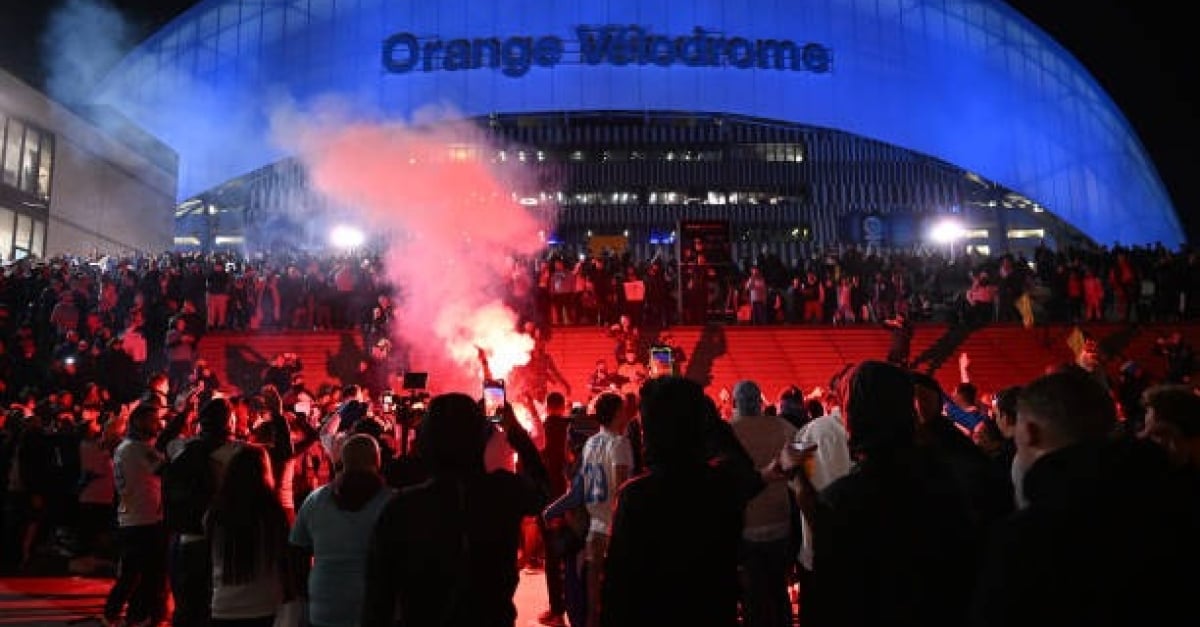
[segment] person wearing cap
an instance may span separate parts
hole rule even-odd
[[[788,590],[788,576],[790,557],[793,548],[791,507],[786,486],[782,481],[769,484],[747,503],[742,534],[741,575],[743,579],[742,601],[747,627],[791,627],[792,611]],[[767,466],[777,457],[780,450],[795,437],[797,429],[783,417],[763,415],[763,395],[759,386],[753,380],[742,380],[734,385],[732,430],[757,467]]]

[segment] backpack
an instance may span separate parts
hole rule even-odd
[[[203,519],[214,494],[216,486],[210,462],[211,453],[222,444],[201,437],[188,441],[178,455],[169,461],[163,468],[161,476],[162,503],[165,528],[173,533],[204,534]]]

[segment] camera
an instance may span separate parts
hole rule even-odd
[[[403,425],[411,426],[419,424],[424,416],[430,395],[425,389],[428,381],[428,372],[404,372],[402,387],[406,394],[397,395],[390,389],[384,391],[381,402],[384,408],[383,414],[393,415],[395,421]],[[391,411],[387,411],[390,405]]]
[[[389,389],[382,392],[381,399],[382,412],[387,415],[395,414],[396,405],[394,392]]]

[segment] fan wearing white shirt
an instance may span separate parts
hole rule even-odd
[[[583,475],[585,501],[590,520],[586,551],[587,562],[588,627],[598,627],[600,615],[601,574],[607,550],[612,518],[615,507],[617,489],[629,478],[633,462],[632,446],[624,433],[629,414],[622,411],[623,399],[613,392],[599,395],[594,405],[600,431],[588,439],[583,448],[580,471]]]

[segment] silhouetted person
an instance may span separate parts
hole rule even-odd
[[[1038,378],[1023,388],[1019,396],[1013,476],[1020,510],[997,527],[975,597],[972,625],[987,626],[1030,625],[1125,626],[1175,625],[1194,612],[1194,596],[1198,581],[1196,498],[1179,479],[1163,450],[1151,442],[1115,437],[1117,426],[1115,407],[1110,395],[1094,378],[1076,367]]]
[[[476,401],[464,394],[450,393],[433,398],[417,439],[418,452],[430,470],[430,481],[401,491],[385,508],[376,524],[367,565],[366,592],[361,625],[513,626],[517,615],[512,599],[518,583],[517,555],[523,518],[539,513],[545,501],[544,470],[533,445],[508,406],[504,409],[501,427],[527,473],[519,475],[503,470],[485,472],[483,451],[493,429]]]
[[[793,487],[798,504],[811,526],[813,546],[812,590],[804,596],[815,625],[957,627],[964,623],[976,560],[975,541],[968,508],[949,469],[934,454],[918,445],[913,383],[908,372],[888,363],[866,360],[841,379],[843,410],[850,436],[850,451],[858,465],[818,494],[804,471],[796,472]],[[785,458],[792,467],[799,466],[790,453]]]
[[[894,318],[884,320],[882,324],[891,332],[891,344],[886,358],[887,362],[902,367],[909,367],[911,344],[914,332],[912,323],[904,312],[897,312]]]
[[[698,384],[678,376],[651,380],[642,388],[641,411],[648,467],[645,473],[627,482],[618,495],[619,504],[614,517],[603,582],[601,622],[607,626],[667,625],[737,625],[739,586],[737,571],[744,506],[754,490],[747,490],[742,471],[749,459]]]

